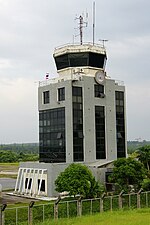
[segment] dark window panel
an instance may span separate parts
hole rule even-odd
[[[82,97],[82,87],[73,86],[72,89],[72,96],[78,96]]]
[[[105,110],[104,106],[95,106],[95,128],[96,144],[96,159],[105,159],[106,157],[105,140]]]
[[[58,70],[69,67],[68,54],[66,54],[61,56],[55,57],[55,60],[56,66]]]
[[[73,103],[73,153],[74,161],[84,161],[84,157],[83,138],[83,117],[82,94],[82,88],[80,87],[74,87],[76,86],[72,87]]]
[[[105,64],[104,66],[105,63],[106,55],[94,53],[91,53],[90,51],[89,56],[89,66],[94,67],[100,68],[104,68]]]
[[[68,55],[69,61],[69,66],[71,67],[86,66],[88,65],[89,58],[89,54],[87,53],[73,53]]]
[[[48,104],[50,102],[50,98],[49,91],[45,91],[44,93],[43,91],[43,102],[44,104]]]
[[[65,150],[66,152],[65,145],[65,108],[59,108],[55,109],[40,111],[40,118],[49,118],[47,119],[46,119],[42,122],[40,122],[40,126],[39,141],[40,145],[39,149],[40,155],[40,162],[65,162],[66,160],[66,155]],[[44,114],[44,116],[41,116],[41,114]],[[48,154],[46,156],[46,153],[50,153]]]
[[[40,191],[45,192],[45,180],[42,180],[41,182],[41,186]],[[40,183],[40,179],[38,179],[38,188],[39,190]]]
[[[94,91],[95,97],[99,97],[100,98],[104,97],[104,85],[100,85],[102,84],[98,85],[94,85]]]
[[[29,188],[28,189],[28,190],[31,189],[32,182],[32,178],[28,179],[30,178],[26,178],[25,181],[25,189]],[[29,180],[29,184],[28,182]]]
[[[115,93],[116,107],[116,126],[117,138],[116,136],[117,140],[117,157],[119,158],[126,157],[125,146],[125,124],[124,107],[124,92],[120,91],[116,91]]]
[[[61,55],[62,56],[55,57],[56,66],[58,70],[63,69],[69,67],[89,66],[94,67],[100,68],[104,68],[106,59],[106,55],[94,53],[88,52],[84,52],[82,53],[72,53]]]
[[[65,99],[65,87],[61,88],[59,88],[58,91],[58,101],[64,101]]]

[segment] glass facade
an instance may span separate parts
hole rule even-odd
[[[61,88],[59,88],[58,91],[58,101],[64,101],[65,99],[65,87]]]
[[[50,96],[49,91],[45,91],[44,93],[43,91],[43,102],[44,104],[48,104],[50,101]]]
[[[57,108],[48,110],[44,110],[39,112],[39,143],[40,141],[39,152],[40,162],[50,162],[54,163],[61,162],[66,162],[66,158],[65,139],[65,108],[63,107],[61,108]]]
[[[82,94],[82,88],[80,87],[74,87],[76,86],[72,87],[72,91],[73,107],[73,159],[75,162],[80,161],[84,161],[84,155],[83,138],[83,111]]]
[[[125,124],[124,107],[124,92],[120,91],[116,91],[115,93],[116,105],[116,124],[117,140],[117,157],[119,158],[126,157],[125,144]]]
[[[84,52],[80,53],[72,53],[66,54],[56,57],[55,58],[56,65],[57,69],[58,70],[70,67],[87,66],[95,67],[100,68],[104,68],[106,59],[106,55],[102,54],[95,53],[89,52]]]
[[[104,106],[95,106],[95,130],[96,134],[95,132],[96,140],[96,159],[104,159],[106,158],[105,141],[105,110]]]

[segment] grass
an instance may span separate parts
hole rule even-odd
[[[0,174],[0,178],[9,178],[16,179],[17,177],[17,175],[9,174]]]
[[[60,219],[56,221],[52,220],[46,221],[42,223],[36,223],[36,225],[150,225],[150,209],[142,209],[138,210],[132,210],[124,211],[106,212],[89,216],[84,216],[80,218],[79,217],[75,218],[67,219]]]
[[[0,163],[0,178],[11,178],[15,179],[17,178],[17,174],[10,174],[14,172],[16,173],[17,172],[19,167],[19,163]]]
[[[13,171],[11,172],[15,171],[16,172],[17,171],[19,167],[19,163],[0,163],[0,171]]]

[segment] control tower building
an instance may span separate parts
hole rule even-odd
[[[54,59],[59,77],[39,82],[38,95],[39,125],[39,162],[29,162],[21,163],[19,170],[15,189],[15,193],[19,195],[31,196],[53,196],[57,195],[54,182],[59,174],[72,163],[81,163],[87,165],[91,170],[97,179],[104,183],[107,181],[107,175],[110,171],[112,162],[118,158],[125,157],[127,153],[126,130],[126,111],[125,88],[123,82],[117,81],[107,76],[105,68],[107,57],[105,46],[89,43],[80,45],[76,44],[66,45],[55,49],[54,54]]]

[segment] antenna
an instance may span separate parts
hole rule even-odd
[[[88,23],[87,21],[88,15],[86,11],[86,17],[84,21],[84,15],[79,15],[81,16],[74,18],[79,20],[79,27],[76,29],[79,29],[80,43],[82,46],[83,42],[83,28],[87,27]],[[84,25],[85,23],[85,27]],[[77,34],[76,36],[78,36]]]
[[[80,38],[80,43],[82,46],[83,40],[83,16],[80,15],[79,20],[79,24]]]
[[[95,38],[95,2],[93,2],[93,44],[94,46]]]
[[[108,41],[107,39],[99,39],[100,42],[101,40],[103,48],[105,48],[105,42],[109,42]]]

